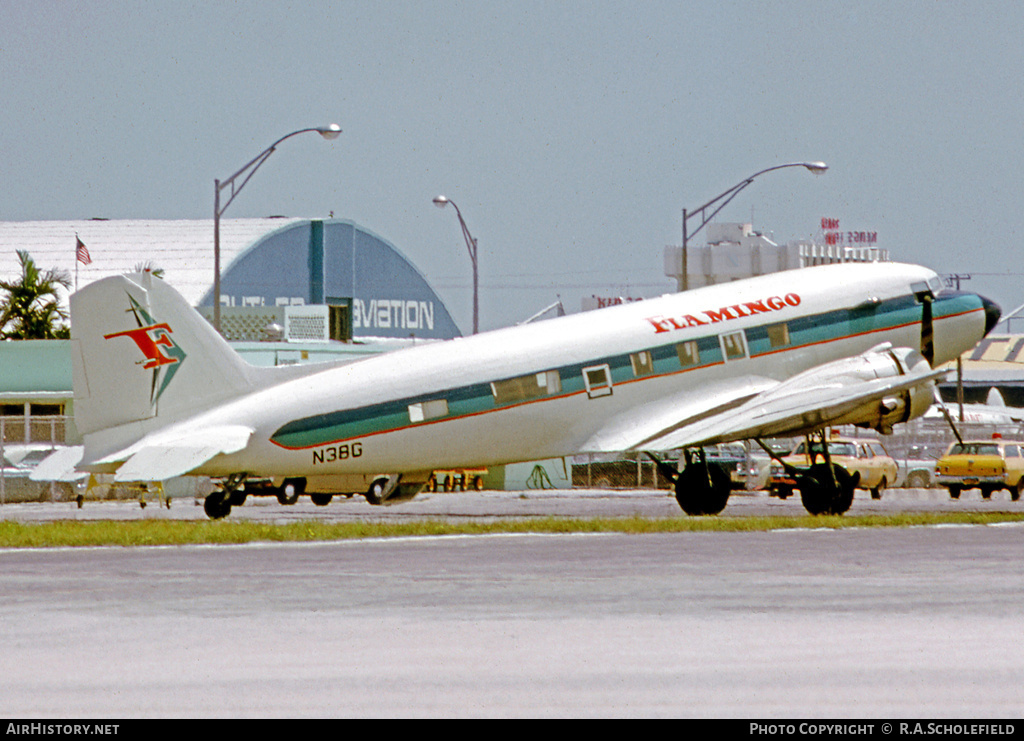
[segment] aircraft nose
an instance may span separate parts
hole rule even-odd
[[[979,296],[983,304],[986,316],[985,335],[988,335],[999,321],[1001,317],[1001,309],[998,304],[982,296]]]

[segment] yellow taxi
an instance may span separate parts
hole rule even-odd
[[[1009,490],[1012,501],[1018,500],[1024,488],[1024,442],[1004,440],[996,436],[987,440],[972,440],[953,443],[936,464],[936,482],[947,489],[953,499],[958,498],[963,490],[979,488],[984,499],[988,499],[995,490],[1004,489]]]
[[[858,488],[869,490],[873,499],[880,499],[884,489],[897,480],[898,466],[877,441],[868,440],[844,439],[834,437],[828,440],[828,453],[833,463],[844,468],[852,474],[859,474]],[[786,499],[796,486],[796,477],[786,472],[785,467],[774,461],[771,466],[770,485],[770,495]],[[781,457],[785,463],[800,468],[807,468],[812,463],[807,451],[807,442],[803,441],[797,445],[789,455]],[[817,452],[817,462],[821,462],[821,442],[815,439],[811,450]]]

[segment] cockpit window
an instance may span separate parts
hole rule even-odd
[[[934,298],[933,291],[929,283],[923,282],[916,282],[911,284],[910,289],[919,301]]]

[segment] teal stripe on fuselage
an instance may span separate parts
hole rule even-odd
[[[448,414],[435,421],[444,421],[536,401],[497,405],[488,382],[378,404],[355,409],[330,412],[289,422],[275,432],[270,441],[284,448],[303,449],[413,426],[409,416],[409,405],[444,398],[448,403]],[[769,322],[745,329],[749,355],[755,357],[895,328],[921,320],[921,307],[914,297],[909,295],[873,305]],[[648,348],[653,360],[653,373],[638,379],[634,376],[629,353],[609,356],[553,369],[549,367],[537,368],[534,372],[559,371],[562,390],[555,397],[579,393],[586,390],[581,371],[586,367],[608,364],[615,384],[709,367],[724,362],[718,336],[735,331],[729,324],[715,324],[708,327],[719,331],[696,338],[673,337],[672,342]],[[977,303],[970,294],[958,294],[944,300],[941,296],[932,303],[934,320],[976,309]],[[700,361],[698,366],[680,366],[677,345],[685,341],[697,341]],[[772,347],[767,328],[782,323],[788,326],[790,343],[783,347]]]

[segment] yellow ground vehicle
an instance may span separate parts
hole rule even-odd
[[[883,489],[896,481],[898,470],[896,462],[885,451],[877,441],[833,438],[828,441],[828,452],[833,464],[843,467],[851,474],[860,475],[855,487],[870,490],[872,498],[879,499]],[[770,494],[784,499],[792,494],[794,488],[798,488],[796,477],[777,462],[773,462],[771,467]],[[807,441],[803,441],[788,455],[781,458],[785,463],[803,469],[812,463],[807,447]],[[820,456],[820,442],[816,440],[812,444]]]
[[[435,492],[440,489],[446,492],[450,492],[459,490],[468,491],[472,489],[478,491],[483,490],[483,476],[487,474],[487,468],[478,469],[442,470],[435,470],[428,481],[427,486],[428,491]]]
[[[957,499],[964,489],[980,488],[983,498],[989,499],[994,491],[1007,488],[1013,501],[1018,500],[1024,488],[1024,442],[995,439],[954,442],[936,464],[936,480],[938,484],[948,489],[952,498]]]

